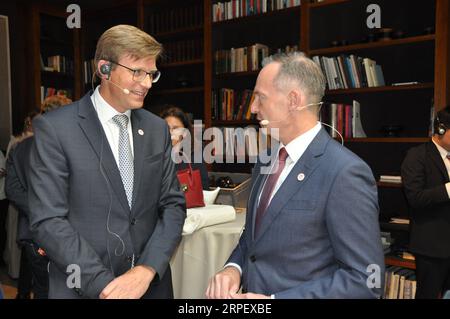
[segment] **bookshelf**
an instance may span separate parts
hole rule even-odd
[[[31,100],[35,109],[40,109],[41,102],[46,96],[56,94],[64,94],[74,100],[80,99],[81,93],[80,64],[80,33],[78,29],[68,29],[66,26],[66,19],[68,15],[63,7],[59,8],[54,6],[50,6],[35,3],[31,6],[30,15],[30,28],[28,36],[32,45],[28,53],[32,70],[31,77],[32,85]]]
[[[204,55],[204,4],[202,0],[175,0],[171,1],[142,1],[142,7],[143,17],[140,26],[164,45],[164,52],[158,67],[162,73],[160,81],[153,86],[146,100],[146,108],[157,114],[168,104],[176,105],[182,109],[194,119],[202,119],[204,111],[204,66],[205,62]]]

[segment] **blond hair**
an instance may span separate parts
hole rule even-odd
[[[151,36],[138,28],[130,25],[117,25],[105,31],[98,40],[95,55],[95,62],[97,66],[100,60],[104,60],[118,62],[124,56],[129,56],[133,58],[138,59],[149,57],[154,57],[156,60],[162,52],[162,45]]]
[[[57,94],[59,95],[53,95],[46,98],[45,99],[41,105],[41,114],[51,111],[60,107],[61,106],[66,105],[72,103],[71,99],[63,95]]]

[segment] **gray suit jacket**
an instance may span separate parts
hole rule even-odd
[[[252,188],[247,209],[246,226],[238,244],[228,261],[242,266],[242,289],[246,291],[269,295],[274,294],[276,298],[371,298],[380,297],[384,280],[384,259],[379,230],[377,191],[375,180],[368,166],[354,154],[330,138],[326,131],[322,129],[293,168],[273,198],[262,220],[258,236],[254,238],[254,226],[257,199],[267,175],[260,174],[261,164],[257,163],[254,170]],[[366,282],[371,273],[366,270],[371,263],[379,266],[379,283],[381,287],[377,289],[370,289]],[[304,173],[304,179],[298,178],[300,173]]]
[[[157,273],[147,296],[154,297],[169,297],[171,292],[170,270],[166,272],[171,257],[180,239],[185,216],[185,200],[176,178],[175,166],[171,159],[171,138],[165,121],[142,109],[132,111],[131,118],[134,146],[134,176],[133,205],[130,211],[117,165],[88,93],[79,101],[36,118],[33,122],[35,140],[30,155],[29,196],[31,228],[36,241],[47,253],[51,261],[49,267],[49,298],[98,298],[100,293],[113,279],[129,270],[134,257],[135,265],[145,265],[153,267]],[[68,275],[76,275],[78,268],[81,272],[81,287],[67,288]],[[70,277],[69,282],[76,284],[76,277]],[[139,129],[143,131],[143,135],[138,134]]]

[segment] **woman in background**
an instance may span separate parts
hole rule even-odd
[[[193,136],[192,127],[190,121],[187,115],[180,108],[173,106],[168,106],[161,112],[160,116],[165,119],[168,124],[170,130],[172,141],[172,145],[175,149],[179,145],[183,139],[182,129],[187,129],[191,133],[191,137],[193,140]],[[194,163],[193,154],[193,146],[192,149],[191,155],[187,157],[183,156],[183,161],[176,165],[177,171],[182,170],[188,168],[188,164],[186,162],[187,159],[189,159],[193,170],[200,170],[201,177],[202,181],[202,186],[204,190],[209,190],[209,181],[208,174],[206,166],[204,162],[198,163]]]

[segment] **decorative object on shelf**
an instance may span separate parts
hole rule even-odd
[[[345,46],[349,45],[349,44],[348,40],[335,40],[331,42],[331,46],[334,47]]]
[[[403,130],[403,126],[399,125],[383,125],[381,129],[385,137],[399,137],[400,132]]]
[[[215,182],[218,187],[225,188],[233,188],[237,186],[229,176],[222,176],[224,177],[219,177]]]
[[[377,29],[376,35],[377,33],[377,40],[380,41],[387,41],[392,40],[392,36],[394,31],[392,28],[382,28],[378,30]]]
[[[423,32],[424,35],[430,35],[435,33],[435,28],[431,26],[430,27],[426,27]]]

